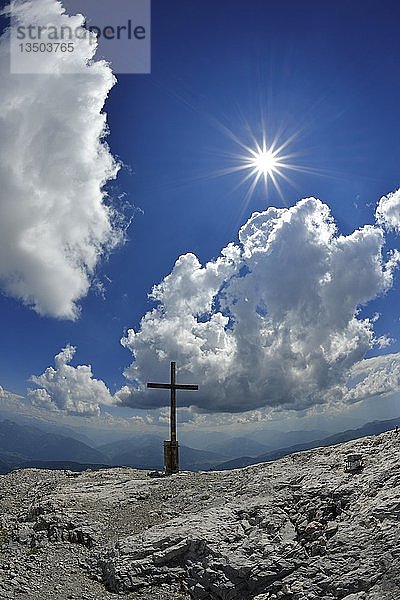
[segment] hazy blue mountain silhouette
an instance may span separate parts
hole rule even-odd
[[[393,429],[397,426],[400,427],[400,417],[383,421],[375,421],[367,423],[360,428],[347,430],[346,431],[323,438],[300,444],[297,444],[262,454],[256,457],[244,456],[233,460],[227,461],[216,466],[216,470],[221,470],[239,468],[254,464],[276,460],[292,453],[315,448],[334,445],[367,436],[376,435]]]
[[[106,456],[96,449],[74,438],[44,431],[34,426],[22,425],[7,420],[0,422],[0,460],[11,466],[16,466],[22,462],[33,461],[70,461],[80,463],[95,463],[103,464],[107,462]]]
[[[144,469],[163,469],[162,437],[149,434],[140,434],[136,436],[111,442],[95,448],[71,436],[66,436],[43,430],[35,426],[21,425],[8,420],[0,422],[0,473],[5,473],[15,468],[28,467],[53,468],[69,468],[75,470],[108,466],[129,466]],[[253,464],[275,460],[288,454],[314,448],[333,445],[366,436],[378,434],[393,429],[400,424],[400,417],[396,419],[370,422],[356,429],[352,429],[322,438],[283,447],[255,455],[250,454],[265,446],[251,438],[245,436],[227,439],[220,444],[212,444],[212,450],[196,449],[185,444],[180,446],[180,462],[182,470],[205,470],[214,469],[219,470],[237,468]],[[232,453],[237,451],[249,452],[248,455],[228,460]],[[306,436],[311,436],[313,432],[306,432]],[[290,432],[297,436],[301,432]]]
[[[163,469],[163,453],[162,438],[154,435],[141,435],[103,445],[99,448],[108,458],[110,464],[121,466],[129,466],[146,469]],[[195,449],[181,444],[180,449],[180,464],[182,469],[187,470],[203,470],[208,469],[226,460],[229,455],[223,455],[213,452]]]
[[[61,468],[78,470],[108,466],[129,466],[145,469],[163,469],[163,453],[162,438],[156,435],[142,434],[129,438],[105,444],[96,449],[74,438],[43,430],[35,426],[23,425],[8,420],[0,422],[0,473],[5,473],[15,468],[35,467],[40,468]],[[211,468],[226,460],[228,456],[188,447],[181,445],[181,468],[188,470],[203,470]]]
[[[231,458],[235,458],[244,454],[247,456],[257,456],[268,451],[270,451],[275,448],[259,442],[250,437],[240,436],[217,443],[210,444],[209,451]]]

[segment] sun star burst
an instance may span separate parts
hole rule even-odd
[[[268,150],[264,141],[261,148],[257,143],[256,150],[250,150],[250,156],[244,160],[248,163],[248,168],[252,169],[252,174],[258,176],[259,179],[262,175],[266,179],[274,173],[278,172],[278,168],[280,164],[279,158],[276,151],[274,152],[270,147]]]
[[[283,181],[293,188],[294,184],[289,176],[290,172],[319,173],[313,169],[297,163],[300,152],[287,151],[288,149],[301,133],[301,130],[297,130],[288,135],[283,139],[283,133],[287,128],[281,128],[280,134],[276,131],[275,135],[267,134],[267,129],[262,118],[258,131],[258,135],[254,134],[249,124],[245,122],[243,129],[247,139],[246,141],[228,127],[219,121],[215,120],[217,127],[239,148],[234,152],[221,152],[220,154],[224,159],[228,158],[231,165],[218,170],[206,178],[218,177],[233,174],[239,175],[237,183],[234,189],[238,189],[243,185],[247,187],[244,197],[244,206],[248,203],[260,184],[263,184],[265,195],[269,194],[271,187],[277,192],[284,204],[286,204],[285,189],[280,188]]]
[[[257,186],[258,182],[262,179],[267,190],[270,182],[281,196],[281,192],[278,179],[282,178],[288,181],[288,178],[283,171],[294,167],[286,162],[290,155],[281,153],[290,141],[288,141],[278,146],[275,138],[269,145],[265,135],[263,135],[262,143],[258,143],[253,137],[253,146],[241,144],[246,153],[238,156],[240,164],[236,168],[237,171],[247,171],[242,180],[244,182],[251,181],[248,191],[248,195],[252,194]]]

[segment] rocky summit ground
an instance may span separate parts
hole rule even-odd
[[[400,435],[390,432],[339,445],[291,455],[280,460],[235,471],[184,473],[166,478],[149,478],[146,472],[126,468],[78,473],[29,469],[0,476],[0,598],[109,600],[122,595],[129,599],[158,600],[210,599],[239,600],[330,600],[336,598],[351,600],[398,600],[400,595]],[[346,453],[363,453],[365,467],[353,475],[344,471]]]

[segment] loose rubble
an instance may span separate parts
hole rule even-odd
[[[387,600],[400,597],[400,437],[390,432],[336,446],[294,454],[277,461],[226,472],[183,473],[166,478],[149,478],[145,472],[127,468],[82,472],[27,470],[14,472],[0,477],[0,598],[108,600],[122,594],[128,598],[183,600],[189,598],[211,600]],[[356,473],[345,472],[345,458],[347,453],[362,453],[364,468]]]

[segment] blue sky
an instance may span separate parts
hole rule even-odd
[[[108,116],[110,150],[124,165],[117,177],[107,188],[112,201],[132,218],[126,243],[97,265],[96,278],[105,285],[104,297],[92,290],[81,302],[81,317],[74,321],[41,316],[4,292],[0,297],[1,341],[0,383],[5,389],[24,394],[29,376],[42,373],[59,351],[69,343],[78,348],[72,364],[91,364],[95,377],[103,380],[113,393],[127,382],[122,372],[132,361],[132,355],[119,341],[129,328],[138,328],[143,315],[155,305],[147,297],[153,285],[162,281],[182,253],[194,252],[202,264],[216,257],[229,242],[237,242],[237,231],[255,211],[264,211],[268,206],[291,207],[300,199],[313,196],[328,204],[341,234],[348,235],[365,224],[373,224],[376,205],[380,197],[399,188],[400,126],[399,98],[400,64],[397,25],[400,9],[397,2],[267,2],[263,0],[244,1],[152,0],[152,71],[150,75],[120,75],[104,106]],[[217,177],[213,174],[235,164],[234,154],[241,150],[224,131],[226,127],[245,143],[250,143],[248,128],[261,140],[263,119],[272,135],[279,133],[282,142],[296,134],[287,151],[294,155],[290,162],[307,170],[288,172],[292,184],[279,180],[281,195],[271,187],[267,196],[261,183],[249,199],[240,172]],[[366,356],[400,352],[400,330],[398,305],[399,279],[395,273],[393,285],[385,296],[372,301],[360,313],[361,317],[382,313],[375,325],[376,336],[387,335],[394,340],[389,347],[371,349]],[[385,251],[399,246],[398,236],[388,232]]]

